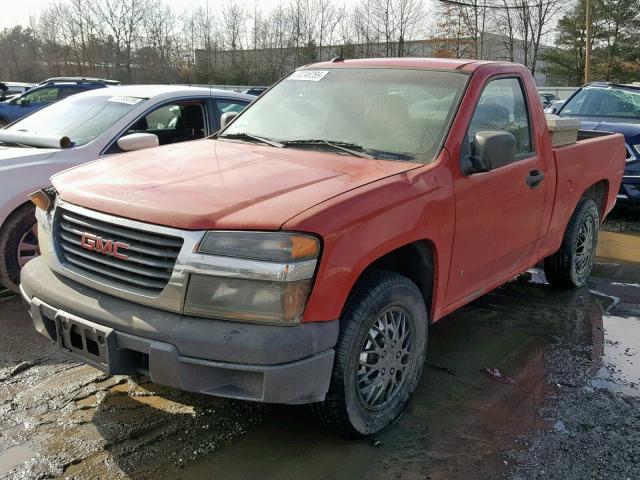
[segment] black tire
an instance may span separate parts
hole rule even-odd
[[[560,249],[554,254],[546,258],[544,262],[545,275],[550,285],[560,288],[576,288],[585,284],[588,277],[590,275],[597,246],[598,234],[600,223],[598,208],[592,199],[582,198],[578,204],[571,218],[563,239]],[[585,231],[592,231],[591,238],[584,239]],[[581,252],[588,250],[588,259]]]
[[[376,433],[393,424],[402,415],[420,378],[426,352],[428,317],[424,301],[418,287],[404,276],[391,272],[377,271],[359,283],[355,288],[340,319],[341,325],[330,386],[324,402],[312,405],[314,412],[326,427],[345,436],[362,438]],[[378,331],[372,328],[383,316],[386,311],[392,316],[391,323],[404,317],[411,333],[410,341],[397,348],[395,341],[386,340],[383,347],[379,347],[381,354],[389,353],[386,359],[373,352],[364,357],[369,361],[369,355],[376,356],[377,376],[369,384],[382,385],[386,378],[395,378],[387,381],[399,385],[369,390],[359,387],[358,374],[362,350],[369,344],[370,332]],[[364,396],[375,391],[384,391],[382,397],[387,397],[381,405],[368,404]],[[378,340],[385,340],[384,335],[380,334]],[[405,363],[406,367],[397,362]],[[395,331],[406,330],[399,328]]]
[[[16,292],[20,291],[18,287],[21,269],[18,258],[18,248],[23,236],[29,232],[36,225],[35,210],[35,206],[30,204],[25,204],[13,212],[5,222],[0,231],[0,284],[10,290]]]

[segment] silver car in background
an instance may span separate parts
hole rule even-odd
[[[27,195],[48,185],[52,175],[63,170],[86,162],[129,151],[205,138],[219,129],[223,113],[240,112],[256,97],[236,92],[199,87],[156,85],[139,85],[102,88],[74,95],[36,112],[0,130],[0,238],[0,284],[11,290],[17,291],[20,269],[25,263],[39,254],[33,204],[28,200]]]

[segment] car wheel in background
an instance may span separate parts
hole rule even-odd
[[[560,248],[556,253],[546,258],[544,262],[544,268],[547,279],[552,286],[563,288],[579,287],[585,284],[591,271],[597,246],[598,233],[600,225],[598,208],[592,199],[583,198],[578,204],[571,218]]]
[[[35,206],[30,204],[25,204],[12,213],[5,223],[0,231],[0,284],[12,291],[19,292],[18,288],[21,268],[30,260],[38,256],[39,252],[37,233],[37,225],[35,217]]]
[[[340,319],[340,332],[330,387],[324,402],[313,405],[313,409],[321,421],[329,428],[341,434],[352,437],[367,437],[393,424],[403,413],[419,381],[425,357],[427,338],[427,311],[421,293],[415,284],[405,277],[391,272],[377,271],[359,283],[355,288]]]

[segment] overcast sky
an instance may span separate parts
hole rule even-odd
[[[30,15],[38,15],[43,9],[52,4],[52,0],[0,0],[0,28],[9,27],[13,26],[17,24],[28,25]],[[199,5],[206,6],[207,0],[183,0],[167,2],[180,14],[185,10]],[[281,3],[287,3],[286,0],[256,0],[262,11],[267,11]],[[336,0],[336,4],[351,6],[357,4],[359,0]],[[209,0],[209,7],[212,11],[223,2],[220,0]],[[254,0],[246,0],[242,3],[253,10]]]

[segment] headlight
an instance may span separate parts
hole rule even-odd
[[[320,245],[318,239],[309,235],[280,232],[218,231],[220,232],[208,232],[203,239],[198,248],[198,252],[216,255],[263,260],[278,262],[283,261],[297,261],[315,258],[319,255]]]
[[[185,314],[215,318],[281,324],[294,324],[301,321],[311,289],[316,264],[320,251],[320,242],[315,236],[282,232],[218,231],[206,233],[196,252],[204,254],[205,260],[199,267],[199,271],[190,275],[184,309]]]
[[[277,282],[219,277],[197,274],[192,274],[190,280],[184,310],[186,314],[225,319],[272,323],[297,323],[301,321],[311,287],[311,279],[292,282]]]

